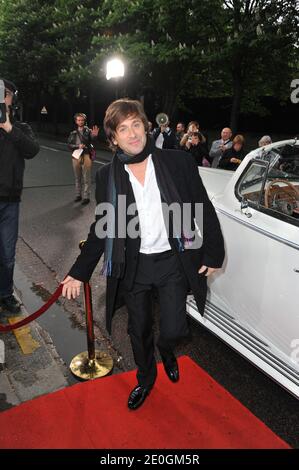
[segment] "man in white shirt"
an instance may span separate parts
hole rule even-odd
[[[222,156],[225,150],[226,150],[232,147],[232,142],[231,138],[232,136],[232,132],[230,128],[227,127],[222,129],[221,134],[221,139],[213,141],[211,147],[209,154],[211,161],[212,159],[211,165],[214,169],[217,167]]]
[[[155,142],[156,147],[162,149],[175,149],[177,146],[176,136],[172,129],[169,126],[169,121],[160,124],[160,126],[154,129],[152,133],[153,138]]]
[[[137,369],[137,386],[131,391],[128,401],[129,409],[134,410],[141,406],[150,392],[156,379],[157,372],[154,350],[152,307],[153,288],[157,289],[160,308],[160,333],[157,344],[167,376],[173,383],[179,380],[178,365],[173,351],[178,340],[189,335],[186,314],[186,299],[189,289],[193,292],[199,311],[203,314],[206,291],[206,277],[221,267],[224,257],[224,244],[217,216],[204,188],[195,163],[186,153],[172,150],[161,150],[155,147],[153,140],[147,135],[148,121],[141,104],[136,101],[124,99],[113,102],[107,109],[104,122],[105,133],[115,153],[112,163],[101,168],[96,177],[96,198],[98,205],[96,221],[91,227],[89,236],[80,254],[64,282],[63,294],[70,299],[79,296],[81,281],[88,281],[103,252],[104,258],[102,273],[107,276],[106,317],[107,329],[111,332],[111,322],[121,291],[129,314],[128,328]],[[175,205],[180,208],[190,203],[191,213],[190,226],[201,226],[204,236],[203,243],[198,247],[183,226],[177,226],[172,219],[167,221],[163,208]],[[203,206],[203,220],[198,219],[195,209],[196,202]],[[126,197],[126,214],[121,207],[121,197]],[[126,225],[126,234],[121,236],[121,228],[124,221]],[[136,231],[132,231],[132,224],[137,213]],[[112,217],[110,211],[100,209],[113,206]],[[130,210],[134,204],[138,211]],[[102,229],[105,225],[107,229],[106,235]],[[111,225],[113,229],[108,236]]]

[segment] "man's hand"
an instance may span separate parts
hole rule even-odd
[[[62,295],[68,299],[74,299],[80,295],[80,289],[82,282],[73,278],[74,277],[68,276],[67,276],[64,281],[62,281],[63,286]]]
[[[11,132],[12,128],[12,125],[9,118],[9,113],[7,113],[6,116],[6,122],[4,123],[0,123],[0,128],[1,128],[7,132],[7,133]]]
[[[230,159],[230,162],[239,164],[241,161],[241,160],[234,157]]]
[[[79,143],[79,149],[82,149],[86,147],[86,145],[81,143],[80,145]]]
[[[206,270],[205,276],[208,276],[214,273],[215,272],[220,270],[220,268],[214,268],[208,267],[204,265],[199,269],[198,273],[201,274],[205,272]]]
[[[96,126],[93,126],[91,130],[91,134],[93,137],[97,137],[99,132],[99,127],[95,125]]]

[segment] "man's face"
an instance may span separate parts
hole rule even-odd
[[[182,123],[178,123],[176,127],[176,131],[179,132],[180,132],[184,131],[184,127]]]
[[[76,123],[78,127],[84,127],[85,121],[85,120],[82,116],[78,116],[76,119]]]
[[[230,129],[231,128],[224,128],[221,133],[221,136],[222,140],[226,141],[230,139],[232,135],[232,133]]]
[[[118,145],[125,153],[131,156],[137,155],[144,149],[146,142],[146,134],[144,126],[142,120],[137,116],[129,116],[124,120],[117,126],[116,131],[114,135],[113,140],[114,145]]]
[[[10,108],[8,107],[12,105],[13,97],[13,92],[10,90],[6,88],[5,89],[5,102],[7,110]]]

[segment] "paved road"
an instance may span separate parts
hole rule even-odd
[[[90,223],[93,221],[95,204],[93,199],[91,204],[84,207],[73,202],[75,194],[70,154],[66,150],[65,145],[56,140],[41,139],[42,148],[38,157],[27,163],[20,226],[20,237],[18,249],[18,265],[29,282],[51,292],[68,271],[78,253],[78,242],[86,237]],[[299,447],[299,434],[298,430],[299,404],[295,399],[201,326],[190,320],[191,325],[192,339],[177,350],[178,354],[188,354],[213,377],[274,431],[294,447]],[[92,278],[94,311],[97,327],[96,334],[111,350],[118,363],[119,368],[115,371],[131,369],[135,367],[126,330],[127,315],[124,309],[115,317],[111,339],[104,330],[104,282],[98,274],[98,267]],[[64,306],[71,318],[76,320],[72,327],[78,327],[82,310],[80,302],[66,302]],[[96,170],[112,157],[108,152],[100,151],[97,156],[98,161],[93,166],[93,182]],[[65,328],[66,342],[71,340],[72,331]],[[52,327],[51,335],[54,343],[56,334]]]

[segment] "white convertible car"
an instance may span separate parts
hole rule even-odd
[[[275,143],[253,151],[248,154],[235,172],[217,169],[200,168],[200,174],[218,215],[224,235],[226,250],[225,268],[210,280],[208,298],[204,318],[199,314],[192,296],[188,297],[187,310],[189,314],[245,357],[294,395],[299,399],[299,143],[294,139]]]

